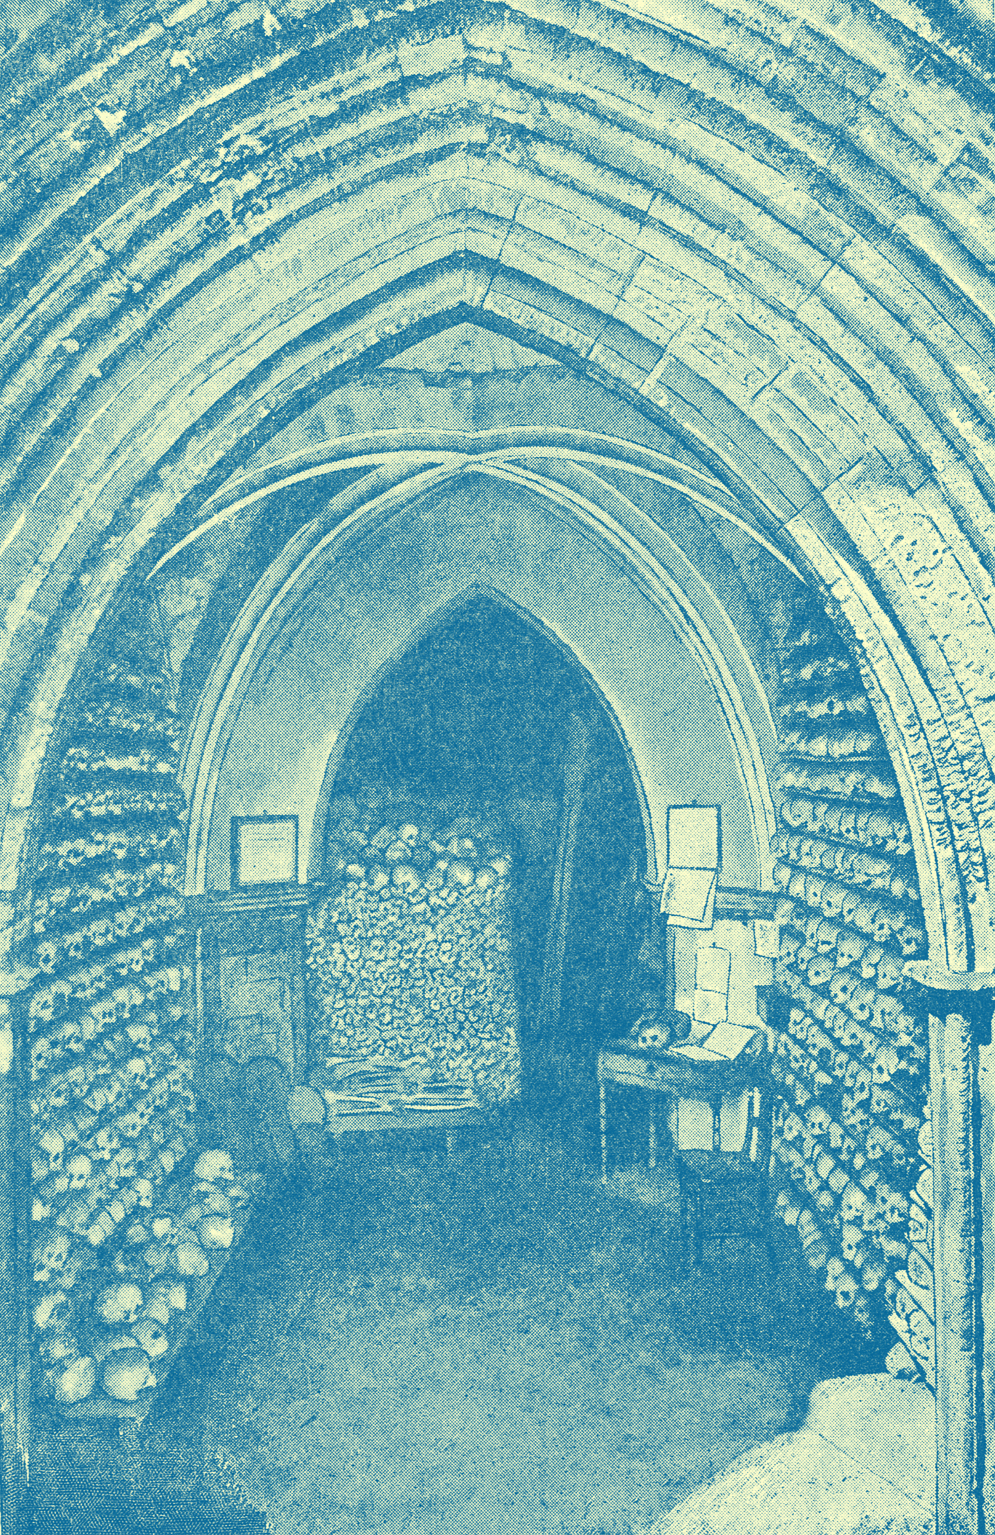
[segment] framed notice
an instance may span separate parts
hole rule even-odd
[[[671,924],[678,926],[708,928],[712,927],[714,902],[721,851],[721,824],[719,806],[670,806],[667,813],[667,866],[661,897],[661,910]]]
[[[298,823],[296,815],[280,816],[256,816],[231,818],[231,857],[233,886],[297,883]]]

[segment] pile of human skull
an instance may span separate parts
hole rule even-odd
[[[868,1337],[887,1337],[886,1319],[894,1312],[902,1265],[910,1261],[908,1230],[926,1085],[926,1040],[912,985],[904,978],[904,963],[924,952],[926,938],[909,830],[887,754],[856,669],[825,621],[810,614],[797,628],[782,671],[779,830],[772,841],[781,939],[774,981],[783,1001],[771,1011],[770,1062],[782,1094],[773,1149],[786,1177],[776,1210],[797,1232],[806,1258],[841,1308]]]
[[[901,1376],[917,1372],[935,1390],[935,1304],[933,1274],[933,1158],[931,1119],[928,1100],[918,1135],[919,1160],[916,1181],[909,1194],[909,1218],[906,1233],[908,1249],[904,1268],[887,1281],[891,1305],[888,1320],[900,1339],[885,1361],[889,1372]]]
[[[173,1216],[185,1192],[174,1184],[197,1141],[197,1107],[193,1089],[195,1037],[191,1024],[191,936],[184,926],[180,876],[185,805],[175,777],[177,731],[161,676],[148,656],[148,625],[134,626],[138,659],[109,659],[81,692],[76,725],[37,833],[32,890],[20,955],[29,982],[14,1002],[31,1081],[31,1250],[35,1295],[32,1310],[36,1354],[46,1385],[58,1401],[80,1400],[102,1386],[99,1337],[91,1334],[96,1297],[112,1285],[134,1281],[141,1289],[169,1271],[172,1260],[150,1224]]]
[[[217,1271],[235,1237],[238,1214],[256,1196],[259,1174],[237,1177],[229,1153],[213,1147],[185,1160],[181,1171],[174,1159],[183,1158],[187,1148],[178,1136],[145,1170],[146,1176],[132,1179],[105,1210],[106,1222],[93,1224],[86,1232],[57,1224],[34,1247],[32,1324],[46,1391],[57,1404],[71,1406],[95,1395],[133,1403],[149,1393],[157,1384],[180,1335],[186,1310],[198,1297],[198,1283]],[[87,1185],[89,1159],[79,1152],[63,1166],[71,1188],[81,1193]],[[63,1175],[55,1168],[50,1175],[55,1182]]]
[[[322,1073],[346,1060],[398,1066],[422,1086],[466,1084],[480,1102],[499,1102],[517,1093],[520,1073],[516,996],[510,933],[510,878],[512,859],[504,833],[494,819],[452,813],[452,807],[414,803],[384,804],[385,796],[368,794],[363,798],[342,797],[332,805],[327,866],[333,891],[309,916],[308,967],[312,997],[311,1062]]]

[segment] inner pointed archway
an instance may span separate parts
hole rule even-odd
[[[601,1038],[618,1030],[627,1007],[626,989],[633,948],[632,900],[647,863],[639,788],[616,722],[580,665],[535,624],[489,592],[480,591],[450,610],[380,677],[356,717],[337,763],[329,763],[322,803],[380,788],[391,796],[495,814],[509,829],[516,849],[516,964],[528,1093],[584,1071]]]

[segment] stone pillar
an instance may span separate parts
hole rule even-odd
[[[929,1019],[934,1198],[933,1258],[936,1335],[937,1535],[981,1535],[985,1527],[984,1506],[995,1512],[995,1487],[985,1465],[985,1447],[995,1431],[995,1355],[984,1339],[995,1340],[995,1169],[991,1158],[995,1120],[995,1078],[990,1061],[995,976],[946,972],[924,962],[912,962],[905,972],[924,987]]]

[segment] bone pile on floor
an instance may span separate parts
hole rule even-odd
[[[503,1101],[517,1094],[520,1070],[511,935],[511,852],[498,818],[458,813],[448,804],[390,803],[389,795],[360,797],[343,796],[332,803],[325,860],[330,892],[309,918],[307,960],[311,1007],[310,1082],[326,1103],[329,1123],[344,1116],[399,1112],[430,1117]]]

